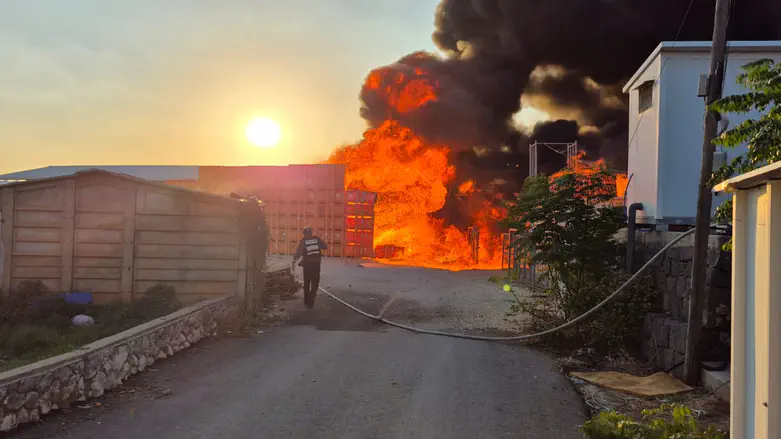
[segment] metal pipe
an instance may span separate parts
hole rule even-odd
[[[638,210],[643,210],[643,206],[642,203],[634,203],[629,206],[627,216],[627,226],[626,259],[626,269],[628,273],[633,273],[633,265],[636,229],[636,218]]]

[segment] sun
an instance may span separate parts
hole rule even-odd
[[[255,118],[250,121],[247,126],[245,132],[246,137],[251,144],[258,147],[262,147],[266,148],[274,146],[281,140],[282,135],[280,126],[274,121],[268,118],[263,117],[261,118]]]

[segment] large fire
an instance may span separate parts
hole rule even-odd
[[[411,130],[393,121],[386,121],[381,126],[367,130],[361,143],[333,151],[328,162],[346,164],[346,185],[349,189],[376,192],[378,196],[375,212],[375,246],[391,245],[404,248],[404,253],[396,260],[390,262],[454,270],[477,268],[498,268],[501,263],[501,239],[495,229],[497,223],[504,215],[503,208],[496,207],[490,198],[475,197],[478,209],[473,215],[473,227],[480,232],[476,256],[468,233],[431,216],[444,206],[448,196],[448,189],[455,177],[455,167],[449,163],[450,148],[444,145],[427,144]],[[459,192],[464,196],[478,192],[472,181],[462,183]]]

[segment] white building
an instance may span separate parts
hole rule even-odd
[[[703,136],[704,98],[698,96],[699,77],[709,72],[711,42],[663,42],[652,53],[624,87],[623,91],[630,94],[629,116],[628,175],[630,179],[627,191],[627,205],[642,203],[644,210],[637,212],[637,224],[655,224],[658,229],[674,224],[693,224],[695,218]],[[734,41],[729,44],[727,67],[725,73],[724,96],[745,93],[744,88],[736,84],[736,76],[742,72],[741,66],[766,57],[781,63],[781,41],[744,42]],[[748,118],[757,118],[758,114],[738,115],[728,114],[730,128]],[[728,162],[746,149],[726,150]],[[714,197],[714,210],[725,197]]]

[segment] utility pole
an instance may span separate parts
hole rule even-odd
[[[701,339],[704,306],[706,297],[707,254],[711,219],[712,193],[709,184],[712,173],[714,149],[713,141],[717,133],[719,114],[709,110],[709,106],[721,97],[725,66],[726,44],[726,32],[729,19],[730,0],[717,0],[716,4],[712,43],[711,59],[707,85],[706,107],[697,211],[692,273],[692,287],[688,315],[688,326],[687,347],[684,370],[686,384],[697,385],[700,377]]]

